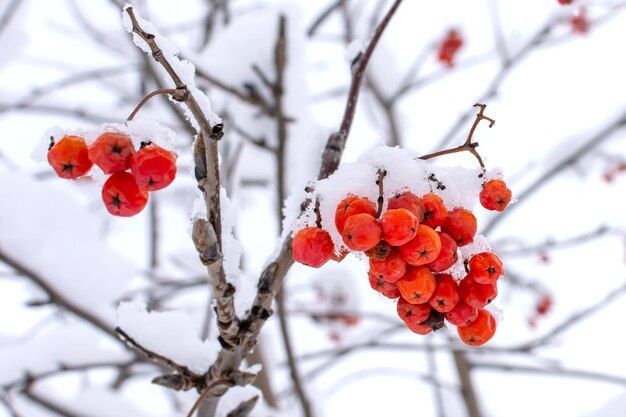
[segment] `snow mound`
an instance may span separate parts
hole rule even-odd
[[[192,371],[199,374],[205,373],[216,359],[219,348],[218,341],[200,340],[200,330],[192,317],[182,311],[170,311],[160,312],[148,311],[145,303],[138,300],[121,303],[118,309],[118,326],[140,345],[147,349],[170,359],[179,364],[187,367]]]

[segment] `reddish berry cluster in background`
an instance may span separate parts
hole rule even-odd
[[[463,45],[464,42],[461,33],[455,29],[450,29],[440,43],[437,52],[437,58],[440,63],[449,68],[454,67],[456,56]]]
[[[49,163],[60,178],[76,179],[85,175],[90,171],[94,164],[101,168],[104,173],[110,176],[104,184],[102,191],[102,198],[107,209],[112,215],[127,217],[139,213],[147,205],[149,192],[162,189],[171,184],[176,175],[176,157],[174,153],[150,142],[142,142],[138,151],[127,134],[116,132],[104,132],[89,146],[83,137],[73,135],[66,135],[56,142],[52,137],[47,157]]]
[[[495,334],[496,322],[491,313],[483,308],[497,296],[497,281],[504,273],[504,267],[496,254],[491,252],[478,253],[465,260],[466,275],[458,282],[451,274],[446,273],[459,259],[458,248],[473,242],[477,229],[477,220],[470,210],[459,206],[449,210],[440,197],[432,193],[419,197],[410,192],[403,192],[387,200],[387,210],[382,212],[382,196],[378,210],[376,204],[366,198],[350,195],[340,202],[335,211],[335,227],[342,237],[344,243],[351,251],[362,252],[369,258],[369,281],[372,288],[389,299],[398,299],[397,308],[398,314],[412,332],[424,335],[442,328],[445,320],[456,326],[461,340],[468,345],[477,346],[486,343]],[[294,259],[303,264],[318,268],[334,257],[334,245],[329,232],[319,227],[306,227],[295,234],[292,246]],[[511,193],[502,179],[486,181],[480,194],[481,205],[490,210],[503,211],[511,200]],[[345,257],[345,253],[335,259],[339,261]]]

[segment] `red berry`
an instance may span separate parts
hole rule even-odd
[[[574,0],[558,0],[558,2],[562,5],[567,5],[572,4]]]
[[[295,234],[292,243],[292,250],[294,260],[305,265],[316,268],[320,267],[330,260],[334,252],[334,245],[329,233],[322,229],[315,227],[306,227]]]
[[[426,335],[432,332],[432,328],[428,325],[424,324],[420,324],[406,323],[407,328],[411,330],[413,332],[422,335]]]
[[[577,14],[576,14],[570,18],[570,22],[572,29],[573,33],[584,34],[589,31],[589,21],[587,17],[586,10],[584,7],[581,7]]]
[[[441,232],[438,233],[441,243],[441,250],[437,258],[426,266],[434,272],[442,272],[448,269],[457,262],[458,258],[457,245],[455,241],[448,234]]]
[[[361,213],[349,217],[345,222],[343,229],[342,235],[344,243],[351,249],[357,251],[366,251],[376,246],[382,240],[382,229],[379,221],[369,214]]]
[[[478,317],[478,309],[468,304],[462,300],[459,300],[458,302],[452,310],[445,314],[445,318],[452,324],[458,326],[465,326],[467,325]]]
[[[388,204],[388,210],[397,209],[402,208],[408,210],[415,215],[419,224],[424,220],[425,208],[420,198],[419,198],[410,192],[405,192],[389,199]]]
[[[442,313],[448,312],[455,307],[459,300],[458,285],[452,276],[448,274],[439,274],[435,276],[436,282],[436,287],[428,303],[436,310]]]
[[[91,168],[93,164],[88,155],[88,148],[85,142],[81,137],[75,136],[66,136],[57,142],[52,144],[48,152],[47,157],[49,163],[59,177],[67,179],[75,179],[86,174]]]
[[[539,315],[545,315],[551,310],[553,302],[553,299],[551,295],[547,294],[544,294],[538,302],[536,306],[536,313]]]
[[[130,168],[132,157],[135,152],[135,149],[130,137],[122,133],[110,132],[106,132],[99,136],[93,144],[89,148],[89,157],[96,165],[100,167],[105,174],[112,174],[120,171],[124,171]]]
[[[502,262],[494,253],[488,252],[483,252],[472,256],[468,264],[469,270],[474,281],[481,284],[494,284],[504,273],[504,268]]]
[[[384,260],[389,254],[393,248],[386,242],[383,240],[372,248],[364,252],[366,256],[371,259],[378,260]]]
[[[370,259],[369,263],[370,265],[370,273],[384,279],[388,282],[393,283],[399,280],[406,273],[406,262],[401,259],[397,250],[393,250],[385,259],[381,260]]]
[[[442,245],[439,235],[432,228],[419,224],[417,234],[411,241],[399,247],[401,257],[408,263],[414,266],[418,266],[427,264],[435,260],[439,255]]]
[[[479,196],[481,204],[483,207],[489,210],[503,212],[510,202],[512,197],[512,193],[510,189],[508,189],[505,182],[499,179],[495,179],[489,181],[484,184]]]
[[[131,166],[131,170],[139,185],[147,190],[154,191],[162,189],[171,184],[176,175],[176,157],[172,152],[152,143],[148,143],[133,155]]]
[[[409,266],[405,274],[396,284],[403,298],[408,302],[412,304],[422,304],[428,301],[435,289],[436,284],[435,279],[431,272],[426,267],[417,267]]]
[[[457,330],[459,336],[464,343],[470,346],[479,346],[484,344],[492,338],[496,331],[497,323],[492,314],[483,308],[479,309],[477,318],[465,326],[458,327]]]
[[[431,306],[427,303],[415,305],[408,302],[402,298],[399,298],[397,305],[397,310],[398,314],[403,321],[408,324],[416,324],[424,322],[429,316],[431,310]]]
[[[102,193],[102,198],[109,213],[118,216],[127,217],[132,216],[142,211],[148,201],[148,192],[140,188],[133,175],[127,172],[119,172],[110,176],[103,186]]]
[[[384,240],[393,246],[401,246],[414,238],[417,232],[418,222],[414,214],[407,210],[402,208],[385,211],[381,219],[381,224]]]
[[[371,287],[376,291],[388,298],[393,299],[400,297],[400,293],[395,283],[390,283],[386,281],[381,277],[369,273],[368,276]]]
[[[423,204],[425,208],[424,219],[421,223],[434,229],[438,227],[443,225],[447,216],[448,216],[448,212],[440,197],[434,194],[425,194],[421,199]]]
[[[481,284],[476,282],[470,274],[462,280],[459,285],[459,292],[460,298],[470,305],[478,308],[483,307],[488,304],[496,298],[498,292],[496,284]]]
[[[453,238],[456,242],[458,246],[463,246],[472,242],[477,230],[477,221],[474,215],[469,211],[463,208],[457,208],[449,212],[445,222],[441,229]]]
[[[364,213],[369,214],[375,218],[377,211],[376,205],[366,198],[354,196],[348,196],[338,204],[335,214],[335,224],[339,233],[343,233],[344,225],[348,218],[354,215]]]
[[[438,59],[441,63],[447,67],[452,67],[456,56],[463,44],[463,39],[460,33],[454,29],[450,29],[446,35],[439,46],[438,53]]]

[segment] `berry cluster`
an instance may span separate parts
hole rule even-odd
[[[449,68],[453,67],[455,62],[456,55],[463,45],[463,39],[460,32],[454,29],[450,29],[440,43],[438,47],[437,54],[437,58],[440,63]]]
[[[449,210],[438,195],[429,193],[419,197],[407,191],[388,198],[386,211],[382,211],[384,200],[381,194],[377,205],[367,198],[351,195],[341,201],[335,211],[335,226],[347,248],[355,252],[363,252],[369,259],[369,280],[372,288],[388,298],[397,300],[397,311],[409,329],[416,333],[424,335],[444,327],[444,319],[457,327],[461,340],[468,345],[477,346],[485,343],[495,334],[496,324],[495,318],[484,307],[497,296],[497,281],[504,273],[503,264],[493,252],[480,252],[463,261],[465,277],[458,281],[447,271],[459,261],[459,248],[473,242],[477,229],[477,220],[471,211],[459,206]],[[320,267],[331,259],[340,260],[346,255],[335,256],[333,242],[329,232],[319,227],[306,227],[295,234],[292,246],[294,260],[312,267]],[[482,206],[489,210],[503,211],[511,200],[511,193],[502,180],[495,179],[485,182],[479,196]]]
[[[148,202],[148,192],[162,189],[171,184],[176,175],[176,157],[174,153],[149,141],[142,142],[138,151],[129,136],[123,133],[110,131],[102,134],[90,145],[83,137],[76,135],[66,135],[56,142],[52,136],[46,159],[59,177],[67,179],[76,179],[87,174],[95,164],[109,177],[104,184],[102,191],[102,198],[107,209],[113,215],[127,217],[141,212]]]

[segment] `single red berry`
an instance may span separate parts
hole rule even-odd
[[[463,208],[455,208],[454,210],[450,211],[442,228],[442,230],[453,238],[456,242],[458,246],[463,246],[472,242],[477,230],[477,221],[474,215],[470,211]]]
[[[424,324],[416,323],[418,324],[410,323],[406,323],[407,328],[413,332],[422,335],[426,335],[432,332],[432,328],[429,326]]]
[[[391,299],[395,299],[400,297],[400,293],[395,283],[390,283],[386,281],[381,277],[369,273],[368,276],[371,287],[376,291],[380,293],[386,297]]]
[[[89,158],[93,161],[95,165],[99,166],[105,174],[112,174],[120,171],[124,171],[130,168],[132,157],[135,152],[134,146],[130,137],[124,134],[115,132],[106,132],[99,136],[93,144],[89,148]]]
[[[89,159],[88,148],[83,138],[76,136],[66,136],[57,142],[52,144],[48,152],[47,157],[49,163],[59,177],[66,179],[75,179],[86,174],[91,169],[93,162]]]
[[[439,45],[438,54],[438,60],[445,66],[449,68],[453,66],[457,54],[463,44],[463,39],[460,33],[454,29],[450,29],[446,35]]]
[[[442,272],[448,269],[457,262],[458,258],[457,243],[447,234],[442,232],[438,232],[441,243],[441,251],[436,259],[426,266],[434,272]]]
[[[473,255],[468,264],[469,269],[472,277],[477,283],[484,284],[494,284],[504,273],[504,268],[502,263],[498,256],[491,252],[484,252]]]
[[[144,146],[132,156],[131,170],[139,185],[147,190],[154,191],[162,189],[171,184],[176,175],[176,156],[172,152],[152,143],[150,143]]]
[[[435,289],[436,283],[434,277],[428,268],[408,266],[406,273],[396,284],[403,298],[408,302],[412,304],[422,304],[428,301]]]
[[[344,226],[347,219],[352,216],[358,214],[365,213],[375,217],[377,212],[377,208],[375,204],[369,200],[370,199],[354,196],[348,196],[338,204],[335,214],[335,225],[339,233],[343,233]]]
[[[384,260],[389,254],[393,247],[383,240],[372,248],[364,252],[367,257],[371,259],[378,260]]]
[[[382,240],[382,229],[378,220],[371,215],[366,213],[361,213],[349,217],[344,224],[342,235],[344,243],[351,249],[357,251],[366,251],[376,246]]]
[[[459,300],[455,307],[447,313],[445,314],[445,318],[452,324],[456,326],[465,326],[467,325],[478,317],[478,308],[471,306],[462,300]]]
[[[558,0],[558,3],[562,5],[567,5],[572,4],[574,0]]]
[[[387,210],[381,218],[381,224],[384,240],[393,246],[401,246],[414,238],[417,232],[418,222],[414,214],[404,208]]]
[[[393,283],[397,281],[405,275],[407,264],[400,256],[397,250],[392,250],[385,259],[381,260],[370,259],[369,263],[370,265],[370,273],[383,278],[388,282]]]
[[[415,215],[419,224],[424,220],[425,208],[420,198],[410,192],[404,192],[393,197],[388,200],[388,210],[397,209],[402,208],[408,210]]]
[[[448,216],[448,212],[441,198],[433,193],[424,195],[421,199],[425,209],[424,215],[424,219],[421,223],[434,229],[438,227],[443,225],[447,216]]]
[[[504,211],[510,202],[512,197],[512,193],[510,189],[508,189],[505,182],[499,179],[493,179],[484,184],[479,196],[481,204],[486,209],[500,212]]]
[[[436,310],[442,313],[447,313],[455,307],[459,300],[458,284],[450,274],[439,274],[435,276],[436,282],[436,287],[428,303]]]
[[[427,264],[435,260],[439,255],[442,245],[439,235],[430,227],[423,225],[419,225],[416,236],[409,242],[399,247],[399,251],[402,258],[408,263],[414,266],[418,266]]]
[[[475,281],[470,274],[462,280],[459,285],[459,292],[460,298],[470,305],[478,308],[483,307],[488,304],[496,298],[498,293],[496,284],[480,284]]]
[[[293,257],[295,261],[314,268],[318,268],[325,264],[332,256],[334,252],[334,245],[329,233],[322,229],[315,227],[306,227],[296,233],[293,239],[292,246]]]
[[[496,331],[497,323],[492,314],[483,308],[479,309],[477,318],[465,326],[458,327],[457,331],[460,338],[464,343],[470,346],[479,346],[484,344],[492,338]]]
[[[539,315],[545,315],[551,310],[553,303],[553,299],[551,295],[547,294],[546,294],[541,297],[536,306],[536,313]]]
[[[112,215],[126,217],[132,216],[142,211],[148,201],[148,192],[140,188],[133,175],[127,172],[119,172],[110,176],[103,186],[102,193],[102,198],[107,209]]]
[[[589,30],[589,21],[587,17],[586,9],[582,6],[575,15],[570,18],[570,24],[574,33],[581,34],[586,34]]]
[[[403,321],[408,324],[416,324],[424,322],[429,316],[431,311],[431,307],[428,303],[414,305],[408,302],[402,298],[399,298],[397,305],[397,310],[398,314]]]

